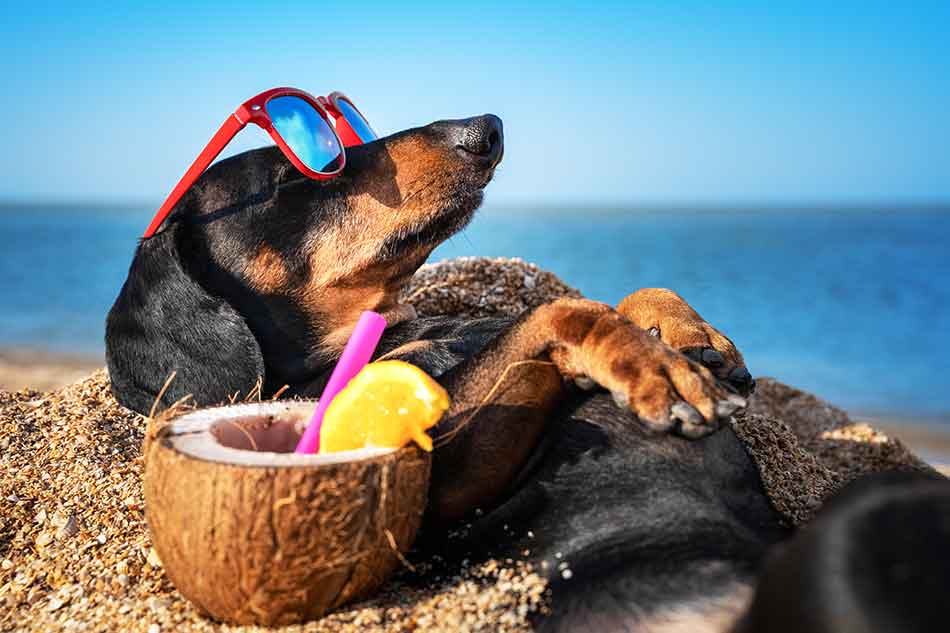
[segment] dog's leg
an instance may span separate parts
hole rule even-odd
[[[587,378],[611,391],[618,403],[630,408],[646,426],[659,431],[673,431],[689,437],[700,437],[717,428],[718,422],[743,405],[742,399],[728,394],[709,371],[640,329],[606,305],[584,300],[562,299],[533,310],[477,354],[439,378],[452,396],[452,406],[435,430],[436,445],[429,510],[439,519],[457,518],[475,508],[494,501],[519,470],[538,441],[545,422],[564,392],[566,378]]]
[[[745,365],[744,359],[732,341],[704,320],[682,297],[669,289],[648,288],[639,290],[625,298],[618,306],[617,311],[638,326],[646,330],[666,343],[708,368],[719,378],[743,395],[748,395],[754,390],[755,382]]]

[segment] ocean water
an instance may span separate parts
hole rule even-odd
[[[950,420],[950,209],[670,209],[578,208],[545,209],[487,207],[466,230],[435,251],[432,261],[460,255],[518,256],[551,270],[592,298],[615,303],[637,288],[662,286],[677,290],[707,319],[736,341],[754,375],[771,375],[814,392],[855,412],[922,416]],[[0,346],[32,346],[57,351],[102,353],[105,315],[124,280],[137,238],[153,212],[149,207],[0,205]]]

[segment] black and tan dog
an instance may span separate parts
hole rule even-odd
[[[488,115],[465,120],[439,122],[350,149],[342,176],[322,183],[301,176],[276,148],[254,150],[217,163],[193,187],[158,234],[141,243],[107,323],[107,359],[115,396],[127,407],[146,413],[172,370],[178,375],[162,398],[165,405],[189,393],[201,404],[217,403],[263,379],[265,395],[289,384],[291,395],[317,395],[362,310],[384,312],[390,324],[377,355],[410,361],[437,378],[451,393],[452,408],[437,427],[429,522],[454,521],[479,509],[491,510],[473,525],[473,543],[530,551],[554,581],[554,614],[542,626],[600,630],[725,630],[745,605],[766,547],[786,534],[765,495],[753,464],[731,431],[715,432],[755,386],[736,347],[670,290],[639,290],[615,308],[587,300],[559,300],[514,319],[416,318],[414,310],[397,302],[399,290],[439,243],[469,223],[504,151],[501,120]]]

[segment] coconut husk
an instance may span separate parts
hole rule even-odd
[[[148,421],[120,407],[111,396],[104,369],[68,387],[43,394],[34,391],[0,392],[0,629],[4,630],[241,631],[261,630],[253,627],[223,625],[205,617],[172,586],[149,538],[144,514],[142,445]],[[850,420],[843,411],[775,380],[761,379],[747,414],[737,419],[734,428],[755,461],[774,506],[793,525],[807,521],[826,498],[843,483],[860,474],[887,468],[928,469],[901,442]],[[530,630],[529,618],[545,609],[545,583],[527,564],[514,560],[491,560],[477,565],[444,563],[437,557],[417,561],[412,558],[371,598],[345,606],[316,621],[279,629],[289,631],[385,631],[428,630],[469,631]],[[404,293],[421,314],[513,314],[561,296],[578,294],[556,277],[520,260],[469,258],[423,267]]]
[[[197,410],[169,420],[148,444],[144,482],[146,513],[153,545],[175,587],[204,612],[225,622],[270,625],[316,620],[331,609],[374,593],[399,564],[415,539],[426,504],[431,455],[412,445],[396,450],[372,448],[318,455],[302,455],[292,452],[313,411],[315,400],[239,404]]]

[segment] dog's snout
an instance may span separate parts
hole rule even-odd
[[[467,154],[478,159],[490,161],[493,165],[500,161],[503,151],[503,128],[501,119],[493,114],[487,114],[480,116],[462,120],[456,122],[455,136],[456,146]]]

